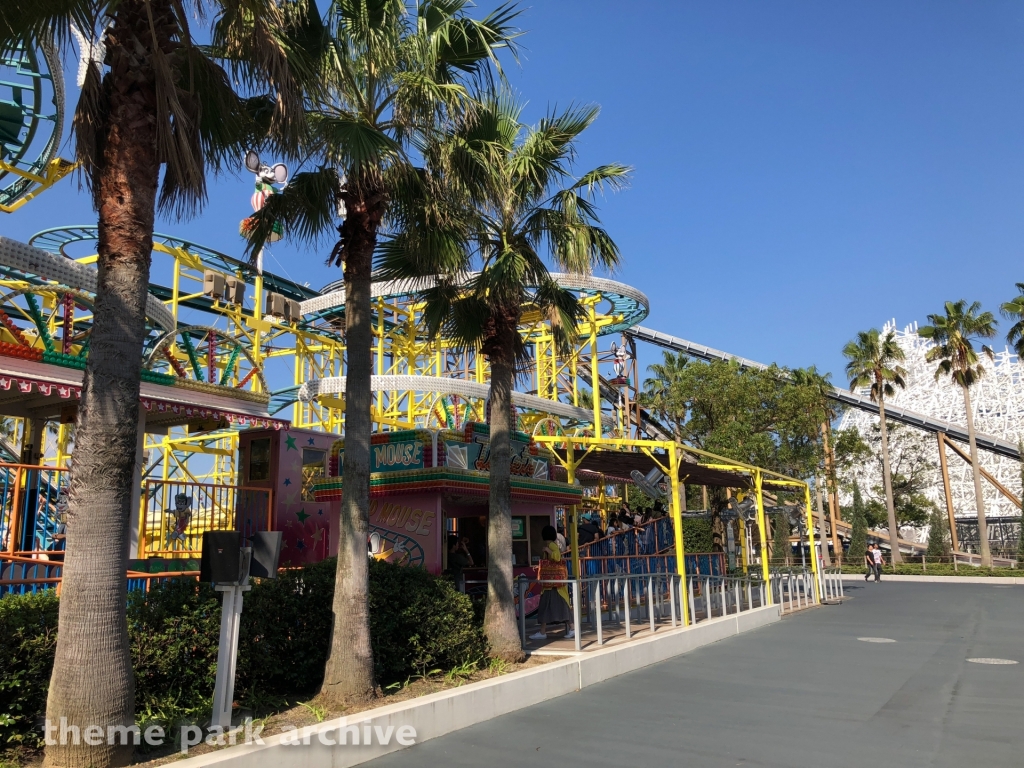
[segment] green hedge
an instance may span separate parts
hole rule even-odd
[[[128,626],[136,680],[136,716],[141,726],[154,721],[169,725],[185,720],[198,722],[208,716],[215,681],[221,598],[210,586],[184,578],[154,587],[148,594],[134,593],[129,598]],[[302,569],[283,572],[279,579],[257,582],[245,597],[240,634],[236,699],[256,709],[313,694],[321,685],[330,641],[335,561],[331,559]],[[478,659],[487,652],[480,619],[468,597],[456,591],[450,581],[434,577],[420,569],[370,562],[370,629],[378,681],[384,685],[436,669],[449,669],[465,661]],[[42,720],[56,643],[58,600],[51,591],[37,594],[0,598],[0,750],[12,745],[39,746],[38,722]]]
[[[964,564],[960,564],[955,571],[952,564],[944,563],[927,564],[926,568],[922,568],[921,563],[905,563],[897,565],[894,571],[891,565],[884,565],[882,572],[882,579],[887,575],[916,575],[939,576],[980,577],[1024,577],[1024,570],[1009,568],[999,568],[985,569]],[[845,574],[865,574],[866,566],[858,565],[844,564],[841,571]]]
[[[700,553],[709,553],[714,551],[713,523],[711,519],[693,518],[684,518],[682,524],[685,548],[685,552]]]
[[[41,733],[36,730],[36,722],[44,713],[51,668],[56,645],[58,601],[51,591],[0,599],[0,750],[20,745],[37,747]]]

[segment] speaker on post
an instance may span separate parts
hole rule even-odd
[[[200,581],[229,584],[238,583],[240,576],[240,534],[236,531],[208,531],[203,533],[200,575]]]
[[[254,533],[251,539],[252,556],[249,571],[250,576],[262,578],[276,578],[279,559],[282,543],[282,532],[278,531]]]

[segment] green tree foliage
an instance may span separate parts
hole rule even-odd
[[[821,378],[807,372],[800,374],[774,366],[763,370],[742,368],[735,362],[698,362],[683,355],[666,352],[662,363],[650,366],[651,377],[646,380],[641,399],[673,433],[680,442],[730,458],[796,477],[811,477],[823,462],[819,427],[828,414],[824,411]]]
[[[892,485],[893,481],[890,464],[887,422],[885,408],[885,399],[893,396],[897,388],[905,388],[906,371],[900,364],[905,358],[905,353],[896,340],[895,331],[889,330],[883,337],[876,328],[858,333],[856,338],[845,345],[842,353],[848,360],[846,372],[849,379],[851,392],[858,388],[868,387],[871,400],[879,405],[880,454],[882,466],[883,487],[888,531],[898,540],[898,522]],[[902,562],[898,545],[892,547],[892,558],[894,563]]]
[[[948,526],[947,521],[938,509],[934,509],[929,516],[929,526],[928,545],[926,555],[930,558],[936,558],[949,556],[950,550]]]
[[[316,53],[322,88],[311,92],[307,109],[309,168],[295,175],[281,194],[274,194],[250,220],[248,251],[257,255],[279,225],[287,235],[314,242],[328,237],[335,241],[327,262],[342,268],[345,283],[346,387],[344,493],[338,524],[339,547],[334,629],[321,695],[332,704],[343,705],[374,697],[378,691],[373,675],[365,547],[368,525],[372,391],[373,265],[380,239],[420,225],[432,236],[444,231],[435,217],[421,218],[423,199],[431,200],[438,180],[416,165],[431,137],[450,125],[463,122],[469,87],[494,80],[498,52],[512,47],[519,32],[510,26],[518,11],[502,4],[481,20],[470,17],[467,0],[334,0],[324,4],[324,16],[304,40],[305,48]],[[514,617],[507,622],[514,632]]]
[[[934,485],[936,465],[929,457],[929,448],[933,442],[920,432],[899,424],[890,424],[888,430],[892,496],[898,526],[922,527],[929,523],[930,514],[937,508],[924,492]],[[869,528],[889,527],[883,486],[875,486],[870,489],[869,497],[865,502],[866,521]],[[880,432],[876,424],[867,437],[870,460],[876,463],[881,470],[882,461]]]
[[[945,303],[943,314],[927,315],[931,325],[919,327],[918,332],[921,337],[931,340],[935,344],[926,353],[926,360],[938,363],[935,373],[936,381],[945,376],[961,389],[964,401],[978,520],[980,558],[982,567],[990,568],[992,564],[984,502],[980,464],[974,424],[974,413],[969,390],[986,372],[974,344],[978,341],[995,337],[997,322],[991,312],[982,312],[979,301],[969,304],[964,300]],[[980,344],[981,356],[994,360],[994,353],[989,345]]]
[[[860,563],[867,546],[867,526],[864,503],[858,483],[854,480],[852,494],[851,522],[852,529],[847,559],[851,563]]]
[[[1019,356],[1024,357],[1024,283],[1015,283],[1019,295],[1008,302],[1003,303],[1000,308],[1001,313],[1005,318],[1016,321],[1010,328],[1006,335],[1007,342],[1011,345]]]
[[[773,536],[771,548],[771,563],[777,565],[784,565],[788,563],[792,553],[789,538],[791,534],[791,529],[789,516],[785,514],[775,514],[770,516],[773,532]]]
[[[431,338],[443,334],[455,347],[479,350],[489,363],[491,465],[488,528],[488,597],[484,623],[492,655],[513,661],[523,654],[514,615],[511,549],[511,510],[509,414],[516,373],[532,361],[520,326],[545,318],[562,353],[569,352],[585,308],[549,271],[549,265],[570,273],[587,274],[596,268],[614,269],[620,260],[619,249],[599,221],[595,198],[603,191],[618,189],[625,185],[629,169],[619,164],[600,165],[577,175],[575,160],[583,132],[597,119],[598,107],[571,107],[562,112],[552,111],[532,127],[521,121],[523,105],[506,91],[489,90],[480,96],[471,121],[460,122],[425,151],[433,178],[443,178],[445,194],[431,195],[421,214],[410,219],[381,248],[381,279],[430,278],[435,284],[423,291],[424,320]]]

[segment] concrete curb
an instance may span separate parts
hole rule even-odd
[[[882,573],[882,581],[933,583],[989,584],[994,585],[1024,585],[1024,577],[981,577],[959,576],[895,575]],[[863,574],[843,574],[843,581],[853,581],[864,578]]]
[[[357,727],[361,734],[364,728],[373,728],[375,734],[386,733],[389,726],[395,735],[401,726],[413,726],[419,743],[563,695],[719,641],[781,620],[779,606],[768,606],[735,615],[713,619],[687,628],[663,630],[650,637],[622,646],[615,646],[488,680],[471,684],[303,728],[292,734],[276,734],[264,739],[264,745],[238,745],[173,763],[178,768],[349,768],[404,748],[393,736],[388,744],[380,744],[379,734],[371,745],[362,740],[359,746],[326,744],[339,739],[340,729]]]

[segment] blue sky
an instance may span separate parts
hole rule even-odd
[[[1024,278],[1019,251],[1024,231],[1024,164],[1022,158],[1024,51],[1024,4],[1005,2],[633,2],[547,0],[525,9],[521,67],[509,66],[510,81],[529,104],[526,115],[533,122],[553,104],[599,103],[603,113],[583,142],[579,168],[616,160],[636,167],[631,188],[602,202],[602,217],[626,257],[618,278],[645,291],[652,301],[648,326],[761,361],[793,366],[816,364],[842,382],[841,346],[857,332],[895,317],[901,326],[940,310],[945,299],[968,298],[995,312]],[[239,254],[238,220],[248,213],[252,177],[242,173],[212,183],[210,205],[190,223],[159,222],[157,229]],[[47,226],[96,221],[87,197],[67,180],[13,215],[0,219],[0,233],[22,239]],[[337,275],[322,265],[322,255],[278,243],[265,266],[317,287]]]

